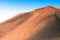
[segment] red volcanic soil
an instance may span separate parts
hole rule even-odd
[[[47,7],[37,9],[30,12],[24,13],[19,14],[9,19],[4,22],[0,23],[0,40],[60,40],[60,9],[58,8],[56,8],[51,6],[47,6]]]

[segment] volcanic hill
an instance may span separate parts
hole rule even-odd
[[[60,40],[60,9],[59,8],[51,7],[53,6],[48,6],[46,7],[40,8],[32,11],[30,12],[25,13],[21,13],[5,21],[1,23],[0,24],[0,40]]]

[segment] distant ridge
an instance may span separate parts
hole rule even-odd
[[[17,15],[1,23],[0,24],[0,40],[60,40],[60,9],[52,6],[49,6],[41,8],[31,11],[32,12],[22,13]]]

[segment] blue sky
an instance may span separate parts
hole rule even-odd
[[[0,0],[0,22],[2,22],[6,20],[19,13],[32,11],[33,10],[39,8],[41,8],[47,6],[55,6],[60,7],[60,0]]]

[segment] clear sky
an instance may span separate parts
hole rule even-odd
[[[0,22],[4,21],[15,15],[19,13],[31,11],[35,9],[47,6],[55,6],[60,7],[60,0],[0,0]]]

